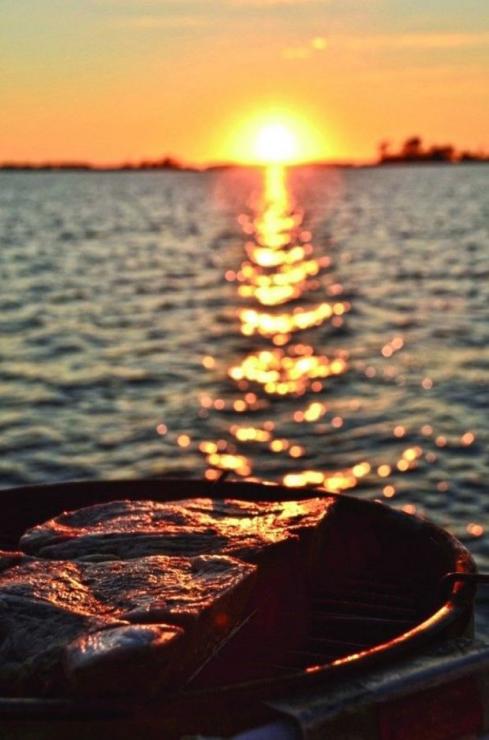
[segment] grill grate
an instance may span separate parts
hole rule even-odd
[[[218,654],[210,667],[200,677],[207,686],[221,682],[229,683],[236,679],[255,680],[280,676],[330,662],[367,649],[404,632],[419,622],[421,617],[415,598],[405,585],[382,581],[369,579],[346,579],[326,587],[320,586],[314,589],[305,607],[305,613],[288,609],[281,610],[280,624],[265,634],[260,623],[260,606],[250,623],[251,637],[241,634]],[[239,666],[239,675],[232,672]]]
[[[315,589],[311,601],[311,610],[308,631],[301,649],[288,651],[286,662],[302,668],[328,662],[363,650],[390,639],[415,625],[420,617],[413,595],[406,589],[404,584],[369,579],[361,580],[357,578],[344,580],[328,587]]]

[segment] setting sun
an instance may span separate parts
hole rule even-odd
[[[295,136],[291,130],[285,125],[280,123],[271,123],[260,129],[257,136],[254,149],[258,160],[265,163],[285,163],[289,162],[297,157],[297,141]]]
[[[324,135],[320,134],[309,118],[297,114],[292,108],[284,105],[270,108],[247,115],[239,111],[234,119],[227,120],[225,124],[226,131],[221,134],[220,150],[222,158],[240,163],[257,165],[278,164],[288,165],[313,161],[326,154],[331,142]]]

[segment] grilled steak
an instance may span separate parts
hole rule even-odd
[[[301,501],[283,502],[248,502],[229,499],[221,500],[199,498],[167,503],[145,500],[109,502],[65,513],[27,531],[20,540],[22,550],[48,558],[130,558],[153,554],[188,555],[219,553],[254,561],[259,559],[261,553],[272,546],[287,542],[298,542],[299,536],[307,530],[312,530],[321,522],[332,503],[332,499],[324,497]]]
[[[63,692],[67,685],[84,694],[149,694],[170,682],[178,684],[185,680],[237,623],[241,616],[251,588],[256,567],[225,556],[174,557],[156,556],[100,563],[40,560],[16,553],[0,553],[0,563],[4,568],[0,575],[0,687],[5,693],[24,694],[31,692],[46,694]]]
[[[223,501],[200,498],[165,503],[145,500],[111,502],[64,513],[25,532],[20,546],[33,557],[16,552],[0,554],[0,638],[0,688],[9,692],[59,694],[66,687],[80,694],[149,694],[166,685],[182,685],[236,626],[254,611],[253,625],[243,644],[257,635],[267,643],[276,628],[276,615],[288,607],[303,586],[304,544],[312,541],[333,500],[324,497],[304,501],[255,503],[229,499]],[[296,620],[300,632],[305,615]]]

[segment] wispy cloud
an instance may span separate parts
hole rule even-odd
[[[328,46],[328,41],[323,36],[316,36],[309,40],[306,44],[295,46],[291,46],[287,47],[282,50],[282,57],[285,59],[295,60],[300,59],[306,59],[316,52],[323,52]]]
[[[335,35],[330,42],[323,37],[316,37],[304,43],[286,47],[281,51],[281,55],[284,59],[293,60],[302,60],[307,59],[315,53],[331,47],[335,50],[345,50],[349,52],[376,51],[446,50],[465,49],[487,46],[489,42],[489,32],[469,33],[462,33],[448,32],[446,33],[368,34],[363,36],[339,34]]]
[[[451,49],[484,46],[489,42],[489,32],[471,33],[457,33],[453,32],[441,33],[431,33],[389,34],[378,35],[376,34],[359,37],[347,36],[340,36],[335,39],[336,44],[354,49]]]
[[[261,7],[284,6],[296,6],[308,4],[314,4],[323,6],[331,0],[221,0],[224,4],[237,7],[254,7],[258,8]]]
[[[210,0],[89,0],[95,5],[105,6],[144,7],[178,7],[191,9],[194,8],[206,8],[211,14]],[[248,7],[255,8],[277,6],[319,5],[323,6],[336,0],[214,0],[214,6],[240,7]]]
[[[109,20],[110,26],[120,28],[148,30],[157,29],[169,29],[167,30],[181,29],[202,28],[210,25],[210,19],[200,16],[174,16],[152,15],[147,14],[145,15],[120,17]]]

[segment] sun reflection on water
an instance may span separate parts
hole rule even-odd
[[[327,355],[317,351],[311,343],[298,340],[306,332],[342,319],[350,308],[349,302],[340,300],[343,289],[337,281],[323,284],[322,278],[332,266],[330,255],[317,255],[310,228],[304,228],[304,213],[295,203],[287,183],[287,171],[281,165],[271,165],[264,170],[263,189],[257,205],[251,213],[241,213],[237,219],[244,235],[244,257],[238,269],[225,271],[225,280],[236,283],[237,297],[247,305],[237,307],[236,315],[242,335],[255,342],[266,342],[265,346],[253,343],[245,355],[238,358],[224,370],[239,395],[232,400],[201,398],[202,408],[249,415],[265,409],[279,398],[287,398],[289,402],[303,400],[302,407],[286,411],[287,422],[314,424],[326,415],[328,407],[324,401],[307,398],[309,394],[323,393],[333,377],[343,375],[348,369],[348,353],[331,348]],[[274,421],[245,423],[231,423],[226,431],[228,439],[220,446],[214,442],[203,442],[198,446],[207,464],[206,478],[216,480],[216,471],[230,471],[242,477],[249,477],[254,469],[251,446],[260,447],[275,455],[286,455],[290,461],[308,457],[307,447],[279,432]],[[361,464],[352,469],[339,471],[301,470],[297,472],[283,472],[282,481],[287,486],[315,485],[330,491],[340,491],[352,487],[365,472]],[[206,356],[201,363],[207,370],[215,370],[214,358]],[[340,427],[344,421],[337,415],[330,420],[331,428]]]
[[[411,504],[409,475],[425,476],[437,498],[449,495],[453,486],[442,471],[436,470],[444,453],[455,447],[469,454],[479,445],[475,430],[463,429],[455,436],[437,427],[429,417],[410,420],[400,414],[382,422],[382,388],[409,383],[409,346],[414,338],[403,328],[390,329],[369,355],[353,341],[347,352],[344,339],[349,335],[350,296],[339,281],[327,237],[316,243],[313,224],[308,221],[310,214],[295,202],[297,178],[278,164],[264,170],[262,188],[236,216],[241,235],[239,261],[222,266],[227,289],[233,296],[234,354],[223,356],[207,349],[199,361],[208,378],[198,396],[198,420],[210,419],[213,431],[200,441],[192,429],[187,434],[173,434],[162,420],[156,427],[157,435],[174,440],[180,452],[199,452],[205,468],[205,479],[216,482],[225,471],[233,476],[264,483],[280,483],[291,488],[309,487],[335,494],[360,486],[378,501],[385,501],[409,513],[424,514],[421,503]],[[377,409],[373,433],[389,446],[370,449],[369,460],[364,459],[362,416],[363,406]],[[435,380],[420,370],[414,381],[418,393],[437,393]],[[481,538],[487,530],[477,521],[466,526],[465,536]],[[345,399],[344,391],[362,385],[366,397],[359,397],[360,390]],[[346,334],[337,333],[346,323]],[[341,378],[349,373],[346,384]]]

